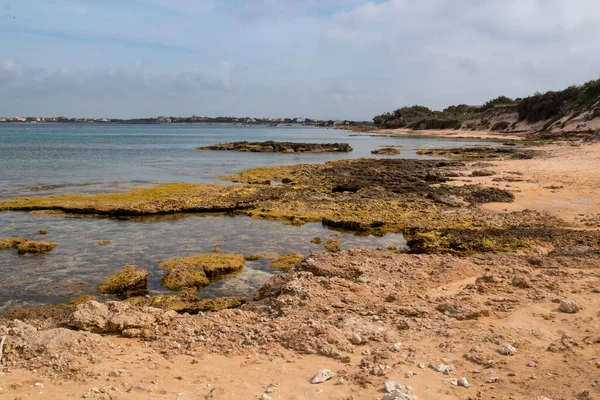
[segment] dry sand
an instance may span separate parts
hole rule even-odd
[[[371,131],[367,134],[403,135],[406,136],[413,136],[420,137],[424,136],[429,137],[438,137],[458,139],[475,139],[501,141],[504,140],[513,141],[520,141],[524,137],[513,134],[500,132],[480,131],[454,130],[423,130],[417,131],[410,129],[399,128],[401,129],[382,129]]]

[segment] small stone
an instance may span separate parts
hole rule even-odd
[[[119,370],[113,370],[109,372],[109,377],[117,377],[121,376],[121,371]]]
[[[517,352],[515,348],[512,345],[505,343],[498,348],[498,353],[502,354],[500,355],[510,356],[514,356]]]
[[[414,373],[410,371],[406,371],[405,373],[405,377],[407,378],[411,378],[414,374],[415,375]]]
[[[499,382],[499,378],[497,377],[490,377],[487,381],[487,383],[497,383]]]
[[[384,389],[387,393],[391,393],[395,391],[396,389],[397,384],[393,381],[389,381],[384,383]]]
[[[451,365],[441,364],[436,367],[435,366],[435,371],[438,372],[445,374],[448,374],[454,370],[454,367]]]
[[[263,400],[272,400],[272,398],[265,393],[263,393],[260,399]]]
[[[593,293],[600,293],[600,286],[598,287],[594,287],[592,290]]]
[[[458,379],[458,383],[457,381],[458,386],[466,388],[469,388],[470,386],[467,379],[465,377]]]
[[[317,374],[312,378],[311,383],[314,384],[319,384],[324,382],[330,379],[335,376],[334,372],[328,369],[322,369],[324,370],[319,370]]]
[[[393,352],[398,352],[402,348],[402,344],[400,343],[395,343],[389,347],[389,350]]]
[[[425,364],[422,362],[418,364],[418,368],[420,369],[424,369],[425,368]]]
[[[536,400],[553,400],[549,398],[544,396],[538,396],[537,395]]]
[[[537,367],[537,364],[535,362],[531,361],[527,363],[527,367]]]
[[[355,333],[354,333],[351,338],[351,342],[355,345],[359,345],[363,343],[363,339],[362,338],[359,334]]]
[[[576,313],[582,309],[578,304],[573,301],[567,300],[560,300],[559,311],[563,312],[564,313],[568,313],[572,314]]]

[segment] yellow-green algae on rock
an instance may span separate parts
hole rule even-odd
[[[125,265],[121,271],[108,277],[99,287],[99,293],[120,295],[127,294],[139,294],[136,292],[147,292],[147,277],[149,276],[149,272],[144,269],[138,268],[131,265]]]
[[[324,245],[325,249],[330,252],[340,252],[341,250],[341,248],[338,240],[336,239],[331,239],[327,241],[326,241]]]
[[[57,244],[53,242],[44,242],[32,241],[25,238],[8,238],[0,241],[0,250],[17,249],[18,254],[39,254],[44,253],[50,251],[55,248]]]
[[[209,285],[209,278],[214,278],[221,275],[225,275],[242,269],[244,265],[244,256],[240,254],[207,253],[198,255],[177,258],[165,261],[158,266],[168,270],[168,274],[163,277],[161,282],[164,287],[171,290],[180,290],[184,288],[194,287],[198,288]]]
[[[0,240],[0,250],[16,249],[18,246],[26,242],[28,240],[25,238],[5,238],[7,239]]]
[[[196,288],[198,289],[208,285],[210,283],[203,269],[196,266],[188,265],[180,265],[170,268],[167,274],[161,280],[161,285],[167,289],[177,291],[189,288]]]
[[[270,267],[283,270],[287,270],[292,266],[304,260],[304,256],[299,253],[295,252],[280,257],[274,260],[270,263]]]

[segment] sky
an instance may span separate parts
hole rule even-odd
[[[480,104],[499,95],[518,97],[562,88],[600,77],[600,1],[594,0],[392,0],[382,1],[344,0],[0,0],[0,116],[50,116],[131,118],[157,116],[239,116],[369,120],[376,114],[419,103],[438,110],[453,104]]]

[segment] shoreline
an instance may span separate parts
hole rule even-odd
[[[534,148],[540,154],[529,159],[436,160],[452,168],[439,170],[430,163],[414,161],[398,165],[415,167],[407,177],[424,179],[434,173],[457,174],[447,181],[414,184],[399,196],[398,178],[381,180],[372,172],[395,163],[391,161],[363,165],[354,160],[320,165],[259,168],[235,174],[241,196],[253,196],[256,190],[284,191],[284,200],[258,199],[256,211],[244,210],[249,216],[301,223],[311,220],[371,229],[382,219],[390,228],[410,231],[431,254],[351,249],[337,253],[318,252],[283,274],[270,278],[252,301],[236,309],[201,315],[173,314],[159,309],[163,316],[148,324],[142,321],[148,310],[136,307],[120,310],[119,319],[140,331],[140,339],[120,338],[126,331],[98,328],[99,315],[89,302],[77,307],[87,315],[84,330],[64,329],[82,318],[70,313],[54,320],[31,317],[16,323],[0,319],[0,336],[7,334],[2,392],[31,399],[41,391],[51,399],[87,396],[91,398],[191,398],[212,393],[213,398],[355,399],[382,396],[386,380],[413,387],[398,391],[422,399],[465,399],[480,392],[484,398],[504,398],[510,395],[561,398],[566,394],[597,393],[593,361],[598,349],[589,333],[600,330],[595,314],[600,301],[600,276],[597,268],[600,257],[600,223],[589,225],[600,209],[600,144],[568,145],[557,143]],[[451,205],[430,200],[444,191],[465,199],[479,188],[494,188],[514,193],[514,202]],[[69,375],[73,370],[43,365],[17,349],[15,343],[26,343],[41,354],[55,354],[62,365],[76,366],[78,380]],[[199,193],[221,196],[215,185],[194,188],[182,187],[176,198]],[[471,243],[478,235],[500,247],[475,247],[456,251],[456,240]],[[318,370],[327,368],[337,373],[333,379],[317,386],[309,382]],[[128,209],[114,199],[126,199],[128,195],[112,195],[102,207],[106,212]],[[282,189],[250,182],[285,178],[293,181]],[[584,307],[570,314],[559,310],[557,300],[568,300]],[[361,175],[391,191],[382,196],[358,179]],[[69,199],[74,211],[85,209],[84,196]],[[513,356],[500,355],[499,348],[508,343],[517,353]],[[454,366],[448,375],[434,371],[440,363]],[[470,388],[455,386],[451,380],[467,378]],[[143,197],[156,207],[156,193],[151,191]],[[36,328],[29,338],[19,333],[28,331],[27,323]],[[131,207],[149,208],[134,197]],[[307,191],[304,178],[318,190]],[[416,211],[403,216],[407,204]],[[346,184],[351,177],[357,182],[353,187]],[[503,236],[524,231],[525,236]],[[68,342],[76,348],[56,346]],[[388,226],[374,228],[385,233]],[[340,179],[340,171],[351,171]]]

